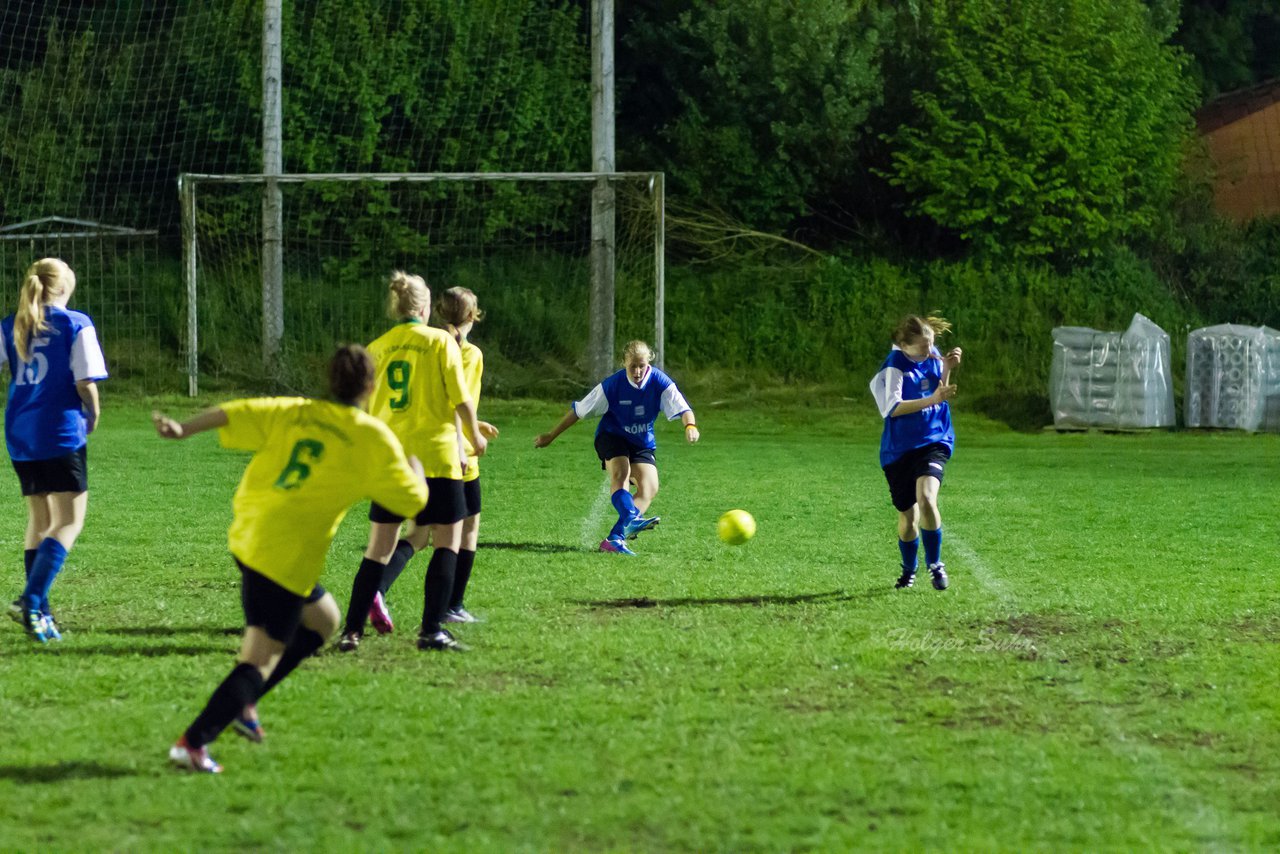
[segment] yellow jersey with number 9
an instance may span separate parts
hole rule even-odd
[[[421,461],[426,477],[462,479],[462,472],[455,416],[455,407],[471,399],[467,391],[458,344],[448,333],[415,320],[405,320],[367,346],[376,363],[376,386],[369,402],[369,413],[388,425],[403,445],[406,454],[414,455]]]
[[[401,446],[387,426],[356,407],[327,401],[298,398],[260,398],[233,401],[219,406],[229,421],[219,432],[223,447],[254,452],[233,498],[234,518],[227,537],[231,553],[241,562],[299,596],[309,594],[321,575],[330,544],[350,505],[367,497],[400,516],[413,516],[426,504],[427,487],[409,466]]]

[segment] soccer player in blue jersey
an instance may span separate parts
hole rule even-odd
[[[630,341],[624,350],[623,369],[602,380],[582,400],[574,402],[565,417],[548,432],[538,435],[534,441],[535,448],[547,447],[564,431],[583,418],[594,415],[602,416],[595,434],[595,450],[610,478],[611,499],[619,518],[599,547],[601,551],[634,555],[625,541],[659,523],[660,517],[643,516],[660,488],[655,456],[656,443],[653,429],[658,412],[665,414],[669,420],[682,419],[687,442],[696,443],[700,437],[694,414],[672,379],[650,364],[655,355],[644,341]],[[633,480],[636,487],[634,497],[628,486]]]
[[[66,307],[77,285],[73,271],[59,258],[43,258],[29,267],[21,285],[18,310],[0,322],[0,365],[8,364],[11,376],[5,412],[5,434],[8,451],[27,504],[28,516],[25,538],[26,583],[21,596],[10,608],[31,638],[41,643],[62,638],[49,604],[49,592],[84,524],[87,506],[87,436],[97,425],[101,411],[96,383],[107,378],[105,363],[91,318]]]
[[[935,337],[950,330],[951,326],[944,318],[909,316],[903,318],[892,333],[893,347],[869,386],[884,419],[879,461],[887,479],[893,504],[898,511],[898,542],[902,559],[902,571],[895,587],[908,588],[914,584],[921,539],[934,588],[943,591],[949,584],[941,557],[942,521],[938,505],[938,493],[955,440],[948,403],[957,389],[950,381],[950,373],[961,363],[962,349],[953,347],[944,357],[935,346]]]

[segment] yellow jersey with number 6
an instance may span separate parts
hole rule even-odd
[[[463,372],[461,352],[456,341],[446,332],[415,320],[405,320],[367,346],[376,363],[376,386],[369,402],[369,413],[388,425],[403,445],[406,454],[416,456],[421,461],[426,477],[462,479],[458,433],[455,423],[455,408],[470,399]]]
[[[309,594],[321,575],[330,543],[352,503],[368,498],[401,516],[413,516],[426,504],[427,487],[409,466],[400,444],[386,425],[355,407],[327,401],[298,398],[260,398],[233,401],[219,406],[229,421],[219,432],[223,447],[254,452],[233,498],[234,518],[227,537],[231,553],[242,563],[300,596]]]

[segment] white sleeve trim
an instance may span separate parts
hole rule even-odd
[[[882,417],[889,417],[897,406],[902,402],[903,374],[901,370],[893,367],[886,367],[876,374],[870,384],[870,390],[876,402]]]
[[[584,419],[590,416],[597,416],[604,415],[608,410],[608,401],[601,384],[597,384],[583,399],[572,404],[575,415],[580,419]]]
[[[96,330],[90,325],[81,329],[73,342],[71,350],[71,369],[76,382],[105,379],[108,375],[103,354],[96,337]]]
[[[673,382],[662,393],[660,406],[669,421],[677,420],[684,412],[691,410],[689,405]]]

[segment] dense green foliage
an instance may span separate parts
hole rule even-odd
[[[53,212],[176,231],[176,178],[179,173],[259,172],[262,168],[262,7],[252,0],[226,0],[216,3],[149,8],[149,4],[105,4],[100,8],[54,8],[7,11],[13,26],[0,32],[7,63],[0,70],[0,167],[20,180],[0,186],[0,222],[31,218]],[[589,56],[578,9],[557,0],[495,0],[463,4],[448,0],[286,4],[283,25],[283,147],[285,172],[552,170],[585,169],[589,159]],[[392,217],[398,209],[387,189],[341,196],[346,215],[316,228],[350,228],[361,217]]]
[[[1073,0],[1063,3],[950,0],[929,5],[920,25],[925,32],[922,59],[933,80],[914,94],[919,115],[895,131],[892,180],[911,191],[911,210],[957,232],[989,255],[1065,256],[1098,254],[1124,238],[1147,231],[1170,199],[1181,168],[1191,100],[1179,53],[1165,46],[1141,0]]]
[[[7,851],[920,851],[1276,850],[1280,845],[1280,699],[1273,687],[1280,658],[1280,590],[1258,571],[1258,540],[1235,532],[1271,530],[1274,504],[1239,499],[1274,488],[1265,460],[1280,452],[1280,436],[1180,433],[1133,437],[1010,433],[955,403],[959,444],[941,495],[950,590],[895,590],[894,514],[875,457],[881,423],[863,387],[847,402],[787,389],[734,406],[686,385],[704,434],[696,447],[680,442],[678,425],[659,426],[662,526],[637,540],[635,560],[594,552],[611,510],[586,423],[537,452],[530,439],[562,415],[562,404],[481,405],[502,432],[482,462],[486,510],[467,605],[488,622],[457,629],[475,651],[451,658],[419,654],[411,643],[422,594],[422,557],[415,558],[390,594],[397,633],[306,662],[260,704],[268,740],[255,746],[226,733],[210,750],[226,769],[220,777],[188,778],[166,768],[165,751],[232,667],[241,621],[236,572],[224,546],[232,491],[246,460],[207,435],[174,445],[155,438],[145,406],[108,401],[90,451],[93,485],[85,531],[51,594],[67,632],[58,648],[35,648],[8,619],[0,623],[0,828]],[[323,581],[344,606],[369,530],[360,506],[343,522]],[[715,519],[729,507],[746,507],[760,523],[755,540],[733,549],[714,539]],[[13,488],[5,492],[6,590],[18,583],[23,504]]]
[[[761,227],[786,227],[860,167],[860,143],[886,84],[879,67],[883,41],[892,35],[890,15],[876,4],[857,0],[817,0],[800,4],[775,0],[747,0],[727,4],[667,2],[647,11],[642,3],[626,27],[624,67],[629,69],[621,123],[631,131],[631,156],[660,166],[675,175],[679,190]]]
[[[887,313],[935,308],[958,319],[957,337],[999,353],[990,385],[1035,388],[1045,369],[1049,327],[1056,322],[1118,328],[1140,310],[1170,329],[1200,322],[1280,323],[1274,223],[1237,228],[1209,214],[1208,179],[1190,130],[1196,82],[1206,96],[1277,74],[1280,13],[1263,0],[947,0],[931,3],[878,0],[743,0],[733,3],[639,0],[618,5],[618,168],[666,170],[670,202],[720,214],[739,228],[788,234],[829,254],[827,261],[777,267],[673,239],[669,245],[673,358],[819,378],[879,351]],[[257,172],[261,159],[260,6],[257,2],[65,4],[23,0],[0,9],[0,188],[0,223],[58,214],[161,229],[163,250],[176,256],[178,172]],[[286,171],[569,170],[586,168],[590,154],[588,4],[582,0],[364,0],[358,3],[305,0],[287,5],[283,29]],[[449,242],[460,219],[484,246],[569,231],[575,225],[556,207],[494,193],[454,206],[454,222],[421,227],[429,195],[368,186],[329,188],[300,206],[299,240],[323,253],[334,239],[365,248],[321,270],[325,281],[352,281],[383,266],[427,257]],[[527,331],[575,328],[564,294],[532,303],[554,286],[505,251],[484,262],[531,288],[524,301],[507,298]],[[209,238],[254,230],[259,200],[250,196],[200,224]],[[514,337],[508,363],[528,362],[547,338]],[[170,281],[159,298],[181,328],[180,305]],[[229,337],[226,352],[254,353],[254,342]],[[735,245],[722,234],[705,233],[715,247]],[[1018,327],[1007,338],[988,314]]]
[[[695,368],[710,365],[771,370],[793,381],[818,382],[840,377],[858,392],[877,370],[889,347],[892,322],[904,313],[940,313],[954,323],[954,331],[943,343],[960,345],[970,353],[970,368],[959,381],[981,410],[1024,424],[1048,417],[1047,392],[1054,325],[1125,329],[1135,312],[1142,313],[1171,333],[1178,377],[1186,330],[1201,325],[1199,316],[1164,286],[1147,265],[1130,253],[1116,253],[1061,273],[1041,262],[1000,263],[931,261],[903,266],[876,259],[832,258],[812,266],[732,269],[713,272],[673,271],[667,288],[679,310],[669,322],[671,363]]]
[[[1280,77],[1280,6],[1272,0],[1184,0],[1181,4],[1181,25],[1173,40],[1192,56],[1191,71],[1206,98],[1247,87],[1256,83]]]

